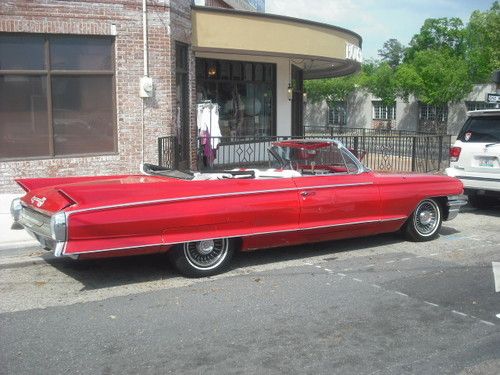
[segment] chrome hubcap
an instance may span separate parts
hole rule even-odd
[[[423,211],[425,212],[421,212],[419,218],[420,223],[424,225],[428,225],[432,220],[432,216],[431,212],[427,211]]]
[[[196,247],[199,253],[204,255],[208,254],[213,251],[214,247],[214,241],[212,240],[205,240],[196,243]]]
[[[433,234],[437,229],[439,225],[440,219],[440,212],[438,207],[436,203],[430,200],[426,200],[421,203],[417,208],[414,215],[414,222],[416,231],[420,234],[424,236],[429,236]]]
[[[184,253],[187,260],[194,268],[201,270],[209,270],[215,268],[221,264],[227,256],[229,245],[229,241],[226,239],[217,239],[215,240],[207,240],[185,243],[184,246]]]

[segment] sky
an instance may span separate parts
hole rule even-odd
[[[482,11],[487,10],[492,6],[494,0],[341,0],[266,0],[266,13],[276,14],[312,20],[346,28],[361,35],[363,39],[363,58],[379,58],[377,51],[382,48],[384,42],[392,38],[398,39],[403,45],[408,45],[413,35],[418,33],[426,18],[459,17],[466,25],[472,12],[477,9]]]

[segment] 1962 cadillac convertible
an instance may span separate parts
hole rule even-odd
[[[56,255],[83,259],[166,252],[177,269],[187,276],[208,276],[222,271],[229,263],[234,252],[370,235],[401,231],[412,241],[428,241],[437,236],[443,220],[450,220],[457,216],[460,206],[466,204],[461,181],[447,176],[406,174],[378,174],[369,170],[347,149],[336,141],[289,140],[275,143],[269,150],[276,167],[265,170],[241,169],[207,173],[173,171],[145,164],[142,175],[17,179],[17,183],[27,192],[23,197],[13,201],[11,209],[14,220],[36,238],[44,248],[53,250]]]

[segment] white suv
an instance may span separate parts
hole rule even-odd
[[[468,196],[470,205],[479,208],[484,208],[496,203],[500,203],[500,109],[468,111],[468,117],[458,136],[456,141],[450,151],[450,167],[446,169],[446,174],[458,178],[463,182],[465,192]]]

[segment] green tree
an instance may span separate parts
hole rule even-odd
[[[450,102],[455,102],[460,100],[466,96],[472,89],[472,81],[468,69],[468,64],[464,58],[455,56],[449,49],[429,49],[416,52],[412,61],[401,66],[399,71],[398,82],[399,87],[402,92],[412,93],[420,99],[424,103],[437,106],[444,105]]]
[[[391,105],[395,102],[398,92],[397,82],[395,78],[395,70],[386,62],[382,62],[380,63],[370,64],[365,67],[360,77],[360,85],[377,97],[382,101],[384,105]]]
[[[344,101],[347,99],[348,95],[352,93],[355,89],[357,84],[358,76],[354,75],[355,76],[350,76],[325,79],[309,80],[304,82],[305,89],[309,100],[314,103],[325,101],[331,107],[333,107],[335,102]]]
[[[401,62],[404,56],[405,52],[405,47],[396,39],[388,39],[384,44],[382,48],[378,50],[378,54],[381,58],[381,60],[388,63],[392,68],[396,68]]]
[[[487,82],[491,80],[491,73],[495,70],[500,69],[500,4],[496,0],[488,11],[482,12],[477,10],[473,12],[471,16],[465,32],[465,38],[466,50],[465,57],[469,67],[469,72],[474,83]]]
[[[462,21],[458,18],[430,18],[425,20],[418,34],[414,35],[410,42],[405,54],[405,61],[411,61],[417,52],[428,50],[446,50],[458,56],[463,56],[465,49],[465,29]]]

